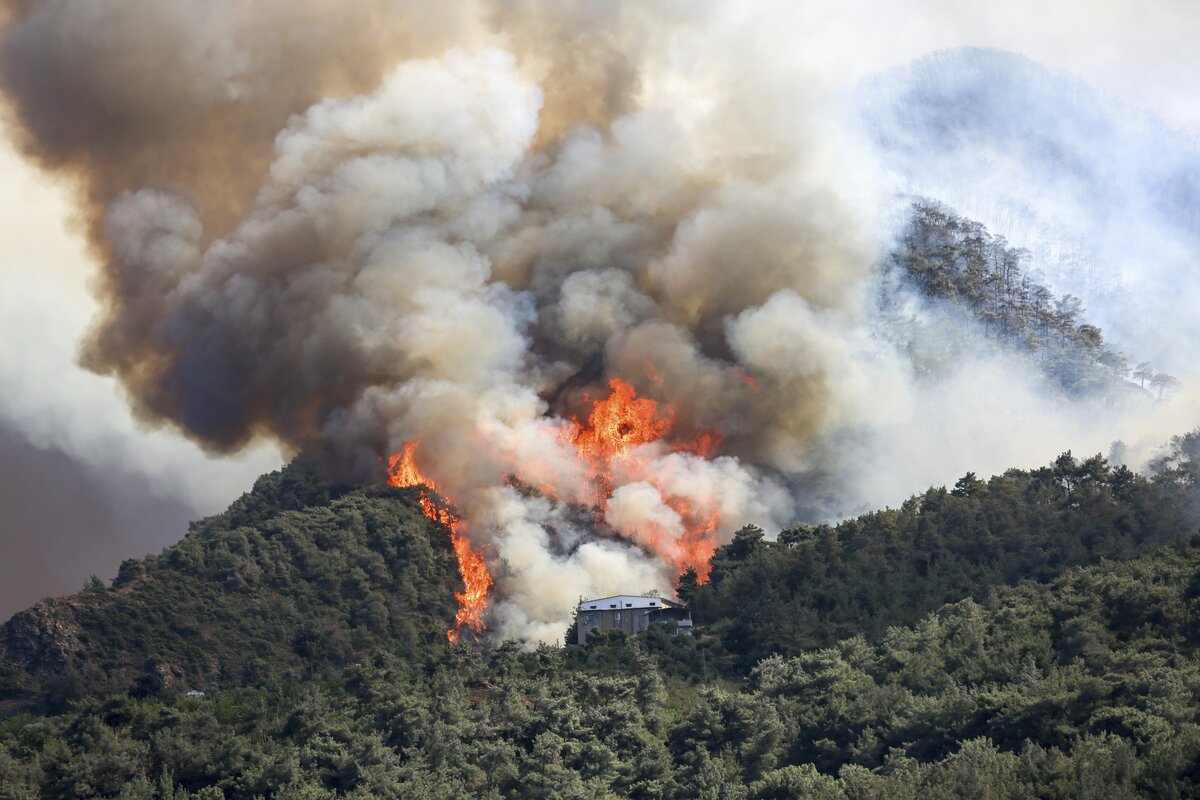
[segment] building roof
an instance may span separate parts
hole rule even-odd
[[[579,603],[578,610],[586,611],[618,610],[628,608],[640,609],[671,608],[683,608],[684,604],[663,597],[635,595],[617,595],[608,597],[584,600]]]

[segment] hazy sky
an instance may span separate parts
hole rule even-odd
[[[157,550],[182,536],[187,520],[218,510],[282,458],[273,447],[263,446],[239,458],[214,460],[171,432],[140,429],[130,417],[114,381],[87,373],[76,366],[76,352],[96,307],[86,288],[93,269],[81,237],[72,225],[69,187],[41,175],[18,159],[5,137],[0,153],[0,411],[0,494],[6,511],[0,516],[0,619],[45,595],[72,592],[92,573],[111,578],[120,560]],[[829,3],[778,4],[763,23],[794,30],[799,62],[832,84],[845,84],[940,48],[968,45],[991,46],[1022,53],[1045,64],[1064,69],[1194,135],[1200,135],[1200,48],[1195,48],[1195,31],[1200,29],[1200,2],[981,3],[849,0],[834,10]]]
[[[270,447],[236,460],[211,460],[189,443],[167,432],[140,430],[127,411],[115,381],[86,372],[76,365],[76,350],[96,307],[86,288],[92,270],[81,236],[73,229],[66,190],[20,161],[6,141],[0,160],[0,342],[0,499],[4,511],[0,525],[0,618],[44,596],[75,591],[91,573],[111,578],[120,560],[156,551],[181,537],[189,520],[216,511],[249,487],[256,475],[278,466],[279,457]]]

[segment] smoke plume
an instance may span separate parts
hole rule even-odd
[[[28,158],[75,181],[84,222],[104,269],[96,287],[103,306],[83,355],[87,368],[119,379],[140,419],[178,429],[213,452],[232,453],[265,438],[292,450],[320,448],[337,468],[380,480],[391,455],[407,451],[427,483],[449,499],[496,580],[488,624],[500,635],[553,641],[578,596],[670,587],[746,522],[774,531],[796,516],[798,488],[828,464],[842,433],[917,404],[904,361],[869,337],[864,297],[887,236],[871,163],[812,59],[777,40],[755,15],[716,3],[650,2],[569,4],[524,0],[448,3],[304,0],[148,5],[130,0],[15,2],[0,47],[0,76]],[[616,449],[601,440],[597,412],[615,399],[639,421],[618,423]]]

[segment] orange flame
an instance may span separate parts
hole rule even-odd
[[[664,502],[678,514],[684,524],[684,535],[672,542],[658,530],[637,538],[640,543],[674,565],[681,574],[690,567],[696,571],[701,583],[707,582],[710,570],[709,562],[716,548],[716,533],[722,521],[719,511],[694,509],[686,500],[672,496],[656,481],[653,472],[639,463],[632,452],[636,446],[664,440],[671,434],[676,414],[670,404],[660,410],[659,404],[652,399],[638,397],[633,385],[615,377],[609,381],[610,396],[594,403],[585,425],[576,420],[572,441],[577,451],[589,464],[592,480],[596,488],[595,504],[599,517],[603,515],[612,492],[611,470],[613,461],[620,460],[628,472],[641,473],[638,477],[656,486],[664,495]],[[672,442],[669,448],[674,452],[689,452],[706,459],[720,446],[721,438],[717,432],[705,430],[690,440]]]
[[[453,642],[459,641],[461,628],[467,627],[477,635],[485,630],[483,615],[488,605],[488,595],[493,581],[481,552],[474,549],[466,533],[466,523],[448,508],[437,503],[429,493],[438,491],[437,485],[420,471],[415,462],[415,455],[419,442],[411,441],[404,444],[402,451],[390,457],[388,461],[388,484],[399,488],[415,486],[429,490],[421,492],[420,503],[423,515],[447,527],[450,531],[453,545],[465,591],[454,593],[458,604],[455,627],[447,632],[448,639]]]
[[[718,506],[707,498],[681,497],[673,493],[653,467],[663,452],[690,453],[704,459],[711,458],[723,441],[717,432],[703,429],[690,439],[674,436],[675,408],[638,395],[633,385],[616,377],[608,382],[609,396],[593,401],[585,423],[577,420],[559,430],[560,440],[572,446],[584,465],[594,493],[589,500],[598,519],[605,520],[615,483],[631,480],[647,482],[659,491],[663,503],[677,514],[683,528],[669,531],[650,524],[639,530],[616,530],[673,566],[679,575],[692,568],[702,584],[709,580],[710,560],[718,543],[717,533],[724,521]],[[484,618],[493,581],[482,552],[472,547],[465,522],[435,496],[440,487],[420,470],[415,459],[419,441],[410,441],[388,459],[388,483],[396,487],[421,487],[420,508],[425,516],[449,529],[465,591],[454,593],[459,605],[454,628],[446,632],[450,641],[458,641],[464,627],[477,635],[486,629]],[[552,499],[560,496],[554,474],[547,470],[532,469],[525,463],[522,473],[508,477],[512,485],[534,487]],[[578,489],[568,491],[565,496],[579,498]],[[638,448],[660,442],[650,451]],[[647,365],[652,380],[658,377]]]
[[[609,380],[611,395],[606,399],[595,402],[585,426],[579,426],[573,441],[580,454],[593,459],[608,459],[625,455],[632,446],[656,441],[669,432],[673,423],[674,413],[669,407],[665,415],[660,415],[657,402],[648,398],[639,398],[633,386],[620,379]]]
[[[715,510],[699,511],[684,499],[672,497],[666,500],[666,504],[678,514],[684,522],[684,535],[677,545],[679,554],[672,560],[681,575],[689,568],[695,569],[698,584],[706,584],[709,580],[711,569],[711,560],[717,545],[716,533],[722,521],[720,513]]]

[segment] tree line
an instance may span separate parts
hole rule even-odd
[[[148,560],[128,562],[113,585],[96,585],[41,612],[43,628],[19,614],[4,630],[0,679],[0,798],[554,798],[761,799],[1190,797],[1200,786],[1200,536],[1196,536],[1200,431],[1176,438],[1149,476],[1067,453],[1048,466],[932,488],[901,505],[831,526],[794,526],[772,541],[749,526],[716,553],[709,585],[683,582],[699,628],[691,637],[660,624],[632,639],[613,631],[582,646],[452,645],[443,636],[454,609],[455,568],[444,531],[424,518],[410,493],[384,488],[332,489],[297,465],[265,478],[227,512],[196,524],[183,542]],[[75,685],[63,696],[53,663],[60,657],[73,667]]]

